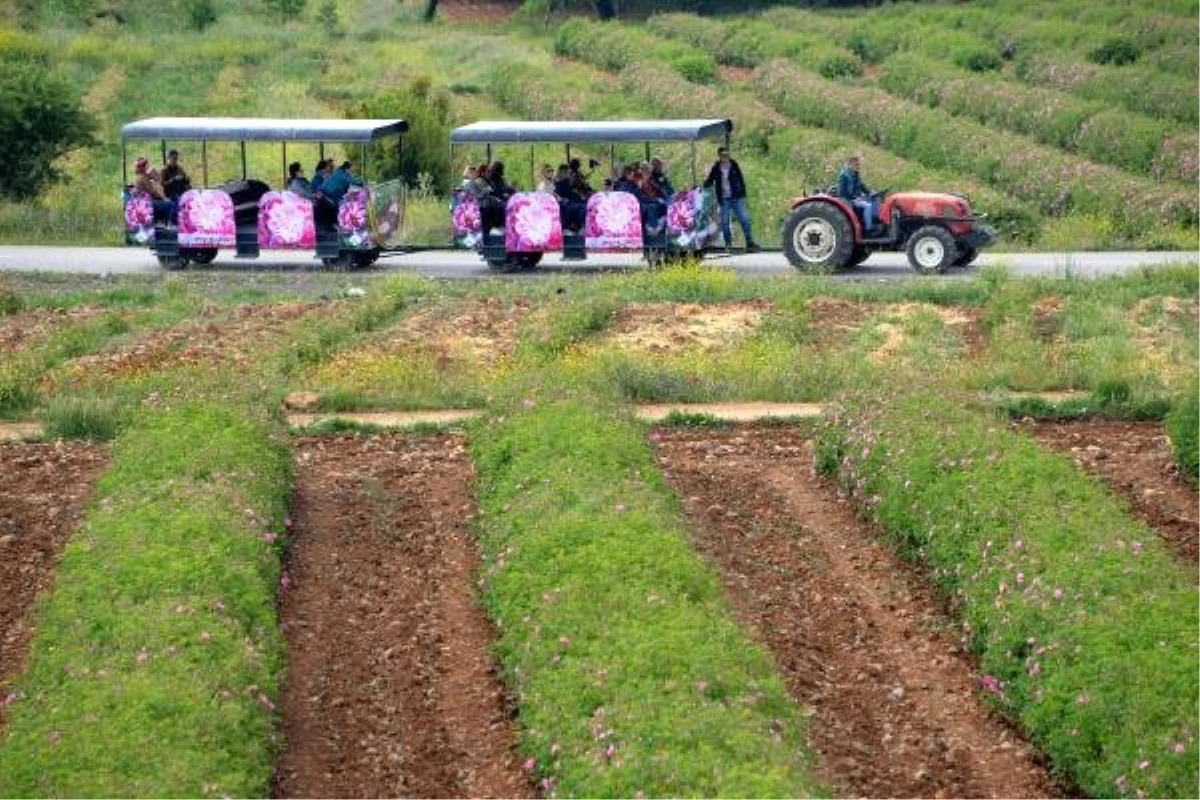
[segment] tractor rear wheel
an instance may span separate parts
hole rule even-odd
[[[783,250],[789,262],[797,269],[807,272],[831,272],[842,268],[851,263],[855,247],[853,229],[850,221],[839,208],[824,202],[803,203],[793,211],[784,226],[783,239]]]
[[[918,229],[909,239],[906,247],[908,260],[913,269],[921,274],[943,273],[952,265],[959,254],[955,241],[947,230],[937,225],[928,225]]]
[[[870,256],[870,251],[866,248],[862,246],[856,245],[853,249],[851,256],[846,265],[846,268],[855,267],[863,263]]]
[[[958,267],[965,267],[970,265],[977,257],[980,251],[976,248],[970,247],[960,250],[958,257],[953,261],[953,266]]]

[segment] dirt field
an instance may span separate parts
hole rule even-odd
[[[473,581],[479,558],[467,527],[474,507],[469,490],[473,472],[462,438],[376,435],[363,437],[301,438],[296,442],[293,541],[286,570],[288,587],[280,599],[280,616],[288,641],[289,671],[281,702],[286,749],[276,768],[275,797],[530,797],[533,791],[517,757],[512,708],[495,673],[489,651],[494,632],[475,600]]]

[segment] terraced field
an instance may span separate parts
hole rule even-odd
[[[379,276],[362,296],[344,291],[359,275],[201,275],[87,288],[29,277],[2,326],[9,372],[8,425],[40,424],[47,441],[0,446],[5,596],[17,598],[4,618],[2,793],[548,796],[561,794],[927,796],[1171,794],[1197,770],[1188,662],[1195,659],[1196,499],[1174,420],[1196,351],[1196,275],[1184,268],[1091,282],[990,279],[870,289],[827,282],[746,281],[723,271],[689,266],[576,283],[570,302],[545,282],[470,286]],[[333,422],[289,434],[284,416],[301,396],[329,419],[342,410],[473,411],[461,421],[384,431]],[[821,404],[825,417],[729,423],[703,413],[705,400],[718,416],[775,402]],[[654,406],[659,423],[634,421],[638,405]],[[1067,704],[1066,724],[1044,714]]]

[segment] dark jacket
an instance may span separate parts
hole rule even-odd
[[[722,194],[722,187],[720,177],[720,160],[714,163],[703,184],[706,188],[710,186],[715,187],[717,200],[746,198],[747,194],[745,181],[737,160],[730,159],[730,169],[729,174],[730,194],[726,196]]]
[[[339,203],[352,186],[363,186],[362,178],[346,170],[339,167],[323,183],[320,188],[321,193],[335,204]]]
[[[837,195],[843,199],[850,200],[870,196],[870,190],[862,180],[858,171],[844,165],[839,173],[837,181]]]

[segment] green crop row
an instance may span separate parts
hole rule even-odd
[[[496,645],[505,678],[519,699],[523,751],[533,759],[535,775],[546,797],[813,797],[803,718],[790,699],[767,653],[750,642],[732,619],[718,578],[690,548],[677,502],[656,469],[642,430],[622,411],[591,398],[563,399],[560,380],[546,379],[544,390],[531,388],[472,432],[472,449],[478,468],[479,533],[483,556],[483,600],[500,633]]]
[[[1032,137],[1045,144],[1075,152],[1094,161],[1160,179],[1195,182],[1200,175],[1197,162],[1200,151],[1200,133],[1125,110],[1114,109],[1051,89],[1025,86],[993,77],[983,77],[913,53],[898,54],[884,62],[879,82],[889,92],[948,112]]]
[[[879,523],[903,553],[926,566],[962,620],[963,640],[980,658],[983,691],[1019,720],[1034,743],[1049,757],[1052,769],[1068,777],[1089,796],[1189,797],[1197,788],[1198,608],[1196,584],[1149,529],[1130,518],[1120,503],[1063,457],[1046,453],[1031,440],[1008,430],[1001,419],[927,387],[853,397],[830,418],[821,435],[819,466],[836,473],[863,513]]]
[[[803,124],[833,126],[928,165],[973,175],[1025,201],[1036,204],[1043,213],[1059,217],[1072,212],[1104,214],[1131,236],[1164,226],[1196,227],[1199,211],[1195,192],[1166,187],[1035,144],[1024,137],[997,131],[976,122],[960,119],[938,109],[927,109],[879,90],[836,84],[780,59],[759,70],[754,83],[762,98]]]
[[[16,701],[9,704],[7,734],[0,745],[0,795],[8,797],[265,796],[269,789],[275,747],[273,704],[283,660],[283,641],[276,623],[274,606],[281,546],[273,543],[282,528],[289,490],[290,464],[284,442],[270,426],[215,405],[193,404],[170,411],[144,411],[115,442],[111,467],[96,488],[97,499],[58,563],[54,591],[41,608],[27,668],[16,685]]]
[[[1198,382],[1194,379],[1190,382],[1190,391],[1173,406],[1166,420],[1166,427],[1176,461],[1182,476],[1194,486],[1200,484],[1200,391]]]

